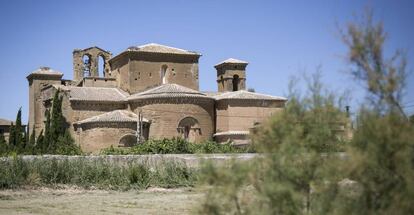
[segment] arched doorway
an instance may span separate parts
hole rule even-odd
[[[137,139],[136,135],[130,134],[128,134],[124,136],[120,139],[119,144],[119,146],[124,147],[131,147],[137,144]]]
[[[186,117],[181,120],[178,125],[178,131],[182,138],[183,138],[188,141],[193,142],[197,141],[199,135],[200,137],[201,133],[201,129],[198,122],[195,118],[191,117]]]
[[[233,84],[233,91],[238,91],[239,87],[239,76],[238,75],[234,75],[233,78],[233,82],[232,80]]]

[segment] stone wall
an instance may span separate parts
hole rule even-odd
[[[26,161],[32,161],[40,159],[47,160],[60,160],[79,161],[91,162],[104,161],[112,163],[121,165],[125,165],[135,163],[139,163],[148,165],[154,167],[158,165],[162,165],[166,163],[181,163],[186,165],[189,167],[199,167],[202,163],[206,161],[210,161],[217,164],[224,164],[229,163],[235,160],[239,161],[250,160],[261,155],[252,153],[250,154],[244,153],[246,154],[165,154],[143,155],[108,155],[86,156],[75,156],[53,155],[42,155],[44,156],[29,155],[21,156],[22,159]],[[12,159],[11,157],[0,157],[1,161],[5,160]]]
[[[111,77],[118,77],[118,86],[125,91],[131,94],[137,93],[162,84],[162,68],[166,67],[166,83],[175,83],[195,90],[199,90],[199,80],[198,55],[181,55],[152,53],[145,53],[125,52],[110,60],[113,76]]]
[[[117,123],[120,125],[116,126],[96,127],[76,132],[76,136],[74,138],[78,144],[80,144],[82,151],[84,152],[91,153],[89,152],[97,153],[101,150],[110,146],[119,147],[121,138],[127,135],[135,135],[136,131],[136,124],[129,126],[122,126],[122,123]]]

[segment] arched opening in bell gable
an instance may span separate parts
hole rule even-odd
[[[106,64],[105,59],[105,57],[103,55],[99,55],[97,60],[98,62],[98,76],[101,77],[105,77],[105,74],[106,70],[105,72],[106,67],[105,62]]]
[[[82,69],[83,73],[83,77],[90,77],[91,75],[91,56],[87,54],[85,54],[84,56],[83,54],[82,60],[83,64]]]

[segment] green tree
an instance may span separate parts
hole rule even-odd
[[[326,93],[320,81],[320,73],[315,73],[307,84],[309,93],[302,97],[291,87],[290,100],[282,111],[274,116],[269,122],[259,129],[253,140],[258,152],[266,152],[250,166],[246,164],[233,164],[230,170],[213,168],[209,167],[204,172],[204,180],[213,187],[209,192],[200,212],[207,213],[256,214],[293,214],[310,213],[312,202],[311,192],[323,184],[326,179],[328,170],[333,160],[337,159],[337,153],[344,150],[346,142],[342,134],[337,132],[337,127],[345,124],[347,119],[343,106],[343,97],[336,99],[333,93]]]
[[[43,134],[43,130],[42,129],[36,141],[35,149],[34,150],[36,154],[42,154],[46,153],[47,148],[46,141]]]
[[[13,121],[10,126],[9,133],[9,149],[14,149],[15,147],[16,139],[15,141],[16,135],[16,131],[14,130],[16,130]]]
[[[59,90],[55,92],[52,102],[52,106],[50,111],[48,108],[45,112],[45,119],[46,117],[44,137],[42,133],[38,138],[38,142],[36,147],[38,152],[42,153],[59,154],[80,154],[81,152],[79,147],[74,144],[74,141],[69,132],[66,125],[67,123],[62,111],[62,106],[63,98],[60,94]]]
[[[23,125],[22,127],[21,114],[21,108],[19,108],[16,118],[15,125],[12,124],[10,128],[9,144],[10,146],[11,147],[15,149],[19,152],[23,150],[25,145],[24,133],[25,133]]]
[[[347,176],[358,183],[361,187],[359,194],[348,198],[338,195],[335,202],[332,197],[329,202],[335,204],[331,211],[341,214],[412,214],[414,210],[412,202],[414,198],[414,170],[413,165],[414,155],[414,127],[407,119],[406,115],[400,105],[407,75],[405,55],[399,50],[389,59],[384,57],[383,50],[386,37],[382,23],[373,21],[372,13],[368,12],[362,22],[349,24],[343,37],[345,43],[349,49],[348,59],[353,67],[351,74],[357,79],[362,81],[368,89],[370,102],[375,105],[361,108],[356,132],[347,153],[350,157],[343,163],[342,170]]]
[[[8,153],[9,149],[8,145],[6,141],[3,133],[0,133],[0,155],[6,155]]]
[[[50,111],[51,110],[47,109],[45,111],[45,117],[46,119],[44,124],[45,124],[44,136],[42,132],[42,136],[43,136],[42,140],[38,146],[41,153],[46,153],[49,147],[49,145],[52,141],[51,136],[51,131],[50,126],[51,124]]]
[[[32,132],[26,145],[26,153],[31,154],[35,154],[36,140],[36,135],[35,130],[33,127]]]

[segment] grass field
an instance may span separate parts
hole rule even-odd
[[[42,188],[11,190],[0,190],[0,214],[6,214],[10,215],[19,214],[190,214],[197,206],[197,202],[199,202],[203,196],[202,191],[188,188],[174,189],[150,188],[144,191],[119,191],[89,190],[67,187],[63,189]]]

